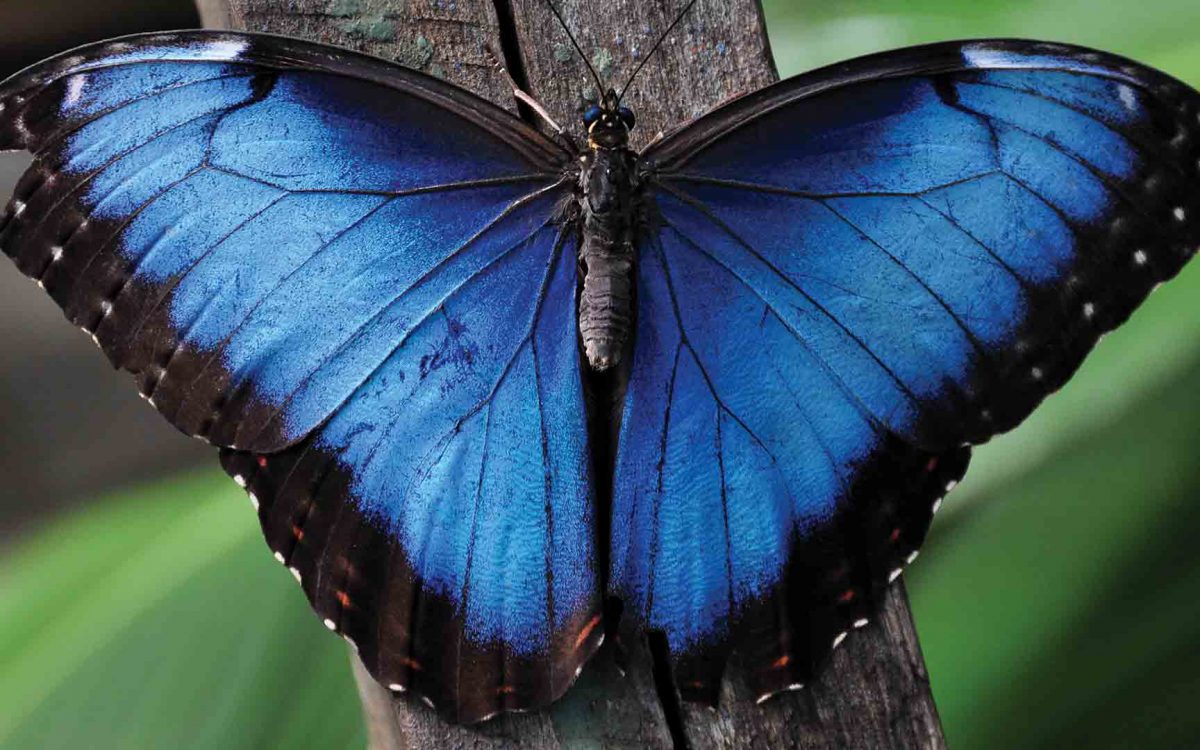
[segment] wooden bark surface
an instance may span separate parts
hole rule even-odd
[[[504,716],[473,728],[447,725],[422,704],[393,696],[373,681],[352,655],[373,750],[404,748],[811,748],[940,748],[945,745],[903,586],[898,583],[869,627],[853,632],[809,688],[755,705],[735,657],[727,673],[719,710],[659,700],[645,644],[629,644],[628,673],[622,677],[603,648],[567,695],[547,712]],[[506,57],[514,74],[560,123],[577,132],[582,102],[596,95],[596,86],[543,0],[223,0],[197,0],[205,25],[297,36],[365,51],[444,78],[511,109],[516,109],[504,81],[489,66],[485,45]],[[640,75],[626,100],[639,116],[635,145],[777,78],[757,0],[700,0]],[[606,85],[619,88],[681,6],[684,0],[558,0],[557,5]]]

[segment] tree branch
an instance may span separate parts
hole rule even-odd
[[[354,657],[356,675],[374,750],[414,747],[509,748],[557,748],[579,743],[607,747],[668,748],[682,745],[694,748],[804,747],[941,748],[944,742],[902,584],[896,584],[871,627],[853,633],[810,688],[756,706],[736,659],[730,664],[719,710],[659,701],[645,645],[632,643],[627,676],[621,677],[603,648],[566,697],[547,712],[502,717],[473,728],[445,725],[425,705],[394,697],[373,681]],[[516,108],[503,80],[491,70],[484,45],[503,53],[516,78],[564,125],[575,125],[584,100],[596,97],[595,85],[543,0],[310,0],[197,0],[205,25],[292,35],[365,51],[444,78],[511,109]],[[642,72],[626,101],[638,112],[637,145],[732,98],[777,80],[757,0],[701,0]],[[681,0],[558,0],[564,17],[604,81],[618,90],[682,4]]]

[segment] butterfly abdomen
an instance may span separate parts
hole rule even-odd
[[[635,254],[632,238],[637,208],[637,158],[635,152],[622,148],[595,148],[583,158],[581,177],[582,240],[579,257],[583,281],[579,307],[579,330],[589,365],[596,370],[605,370],[618,364],[630,336],[633,316],[632,280]]]

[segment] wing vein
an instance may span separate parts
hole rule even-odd
[[[732,542],[730,530],[728,503],[728,494],[725,471],[721,430],[721,414],[720,410],[714,410],[715,434],[715,449],[720,487],[720,494],[725,542],[727,613],[731,619],[735,612],[733,574],[732,568],[733,564]]]
[[[840,198],[884,197],[914,197],[926,193],[966,184],[1002,172],[998,169],[991,169],[917,191],[843,191],[827,192],[805,191],[752,182],[711,177],[703,175],[680,172],[664,173],[658,176],[660,182],[674,181],[759,192],[769,194],[809,199],[815,201]]]
[[[920,286],[925,293],[939,305],[963,333],[983,361],[993,364],[992,357],[975,335],[960,317],[941,296],[934,292],[922,278],[848,217],[834,207],[823,201],[819,203],[865,240]]]
[[[1112,195],[1119,201],[1144,218],[1151,229],[1160,237],[1167,238],[1160,222],[1148,213],[1142,204],[1133,200],[1119,184],[1085,159],[1072,151],[1055,138],[1041,136],[1006,119],[985,114],[960,102],[954,105],[964,111],[980,118],[994,127],[997,122],[1005,127],[1024,134],[1043,143],[1077,164],[1090,174]],[[1002,170],[1007,177],[1014,178],[1012,174],[1006,170]]]
[[[528,182],[558,179],[560,175],[544,172],[534,172],[508,176],[467,180],[429,185],[397,190],[384,190],[321,188],[294,189],[285,187],[274,182],[245,174],[237,170],[209,164],[212,171],[244,179],[268,187],[285,191],[294,195],[342,195],[373,196],[391,198],[442,192],[507,185]]]
[[[543,402],[543,388],[540,361],[535,330],[530,340],[530,346],[534,372],[535,398],[537,404],[539,432],[544,478],[544,512],[546,520],[546,538],[543,551],[546,586],[546,611],[547,633],[554,633],[555,618],[553,549],[555,530],[553,500],[553,478],[550,462],[548,435],[545,418],[545,406]],[[548,660],[547,667],[549,684],[555,685],[554,660]]]
[[[209,117],[216,117],[212,112],[185,120],[157,133],[145,141],[122,151],[88,173],[75,185],[61,196],[49,207],[42,212],[37,222],[30,228],[31,234],[36,233],[57,211],[64,203],[91,184],[95,179],[116,163],[178,130]],[[93,204],[98,206],[139,175],[157,164],[152,164],[129,176]],[[96,254],[92,255],[81,271],[81,275],[87,271]],[[203,170],[205,165],[201,164],[196,168],[190,171],[188,176]]]
[[[1135,132],[1122,130],[1077,106],[1044,94],[994,82],[975,80],[958,83],[1003,90],[1041,100],[1068,110],[1097,123],[1141,152],[1161,157],[1162,149],[1151,141],[1140,137]],[[1155,162],[1174,171],[1186,179],[1192,178],[1187,171],[1181,167],[1177,159],[1165,158],[1156,158]],[[970,111],[979,114],[975,109]]]
[[[763,296],[762,292],[738,273],[728,264],[684,234],[676,227],[667,222],[668,226],[687,242],[691,246],[722,268],[759,299],[800,345],[813,356],[828,374],[843,386],[848,394],[854,393],[844,381],[824,358],[816,352],[800,332],[780,314],[773,304]],[[797,285],[778,271],[774,272],[794,288],[819,311],[828,318],[866,353],[895,383],[901,392],[916,406],[920,406],[920,401],[896,374],[862,341],[833,315],[822,307]],[[870,413],[855,394],[854,401],[863,409],[865,415]],[[748,247],[733,234],[731,230],[725,230],[744,246]]]
[[[432,277],[447,263],[471,244],[477,241],[515,210],[561,184],[561,182],[525,196],[509,205],[500,214],[413,283],[390,300],[366,321],[358,326],[338,347],[320,361],[271,412],[263,424],[263,430],[281,415],[286,407],[320,369],[353,343],[366,327],[377,320],[410,291],[425,280]],[[380,361],[377,365],[370,370],[341,402],[330,411],[335,412],[367,382],[392,355],[406,343],[411,334],[451,297],[473,280],[494,266],[518,248],[528,242],[549,225],[549,220],[537,227],[529,234],[486,263],[444,296],[438,306],[424,313]]]
[[[232,80],[238,78],[251,78],[255,75],[251,73],[243,73],[232,75],[225,75],[180,83],[127,100],[119,105],[95,114],[71,127],[54,133],[53,136],[38,144],[36,151],[32,152],[35,159],[40,157],[51,147],[65,139],[74,135],[88,125],[129,106],[154,98],[166,92],[178,90],[210,82],[224,80]],[[219,110],[213,110],[190,120],[188,122],[210,116],[218,116]],[[172,126],[162,133],[168,132],[177,126]],[[238,105],[230,105],[228,109],[232,109]],[[154,134],[153,139],[162,134]]]
[[[653,622],[653,612],[657,573],[657,560],[660,543],[660,516],[664,483],[664,473],[667,457],[667,447],[670,424],[674,401],[676,380],[679,362],[683,347],[682,338],[676,345],[671,372],[668,382],[666,407],[664,411],[662,430],[659,443],[659,458],[657,468],[656,496],[653,508],[653,518],[649,553],[647,577],[646,616],[647,621]],[[628,529],[636,528],[632,523],[637,504],[631,503]]]

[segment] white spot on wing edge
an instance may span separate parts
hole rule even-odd
[[[407,688],[405,686],[398,683],[390,683],[387,687],[390,691],[398,693],[406,692]]]
[[[273,552],[273,556],[278,562],[282,564],[286,562],[284,555],[278,551]]]
[[[238,486],[243,488],[247,486],[247,481],[243,475],[238,474],[233,477],[234,481]]]
[[[911,564],[916,560],[919,555],[919,550],[914,550],[907,556],[905,560],[906,564]]]
[[[1139,108],[1135,91],[1129,86],[1121,83],[1117,88],[1119,99],[1126,109],[1132,112],[1138,112]]]
[[[324,626],[331,631],[336,631],[336,625],[335,621],[329,618],[325,618],[323,621]]]
[[[254,509],[258,510],[260,506],[258,498],[254,492],[248,492],[247,494],[250,501]]]
[[[196,46],[173,46],[169,45],[153,46],[147,48],[135,47],[122,54],[116,54],[109,57],[109,62],[131,62],[160,60],[217,61],[241,60],[250,43],[245,39],[219,38]]]
[[[1064,58],[1051,54],[1036,54],[997,49],[991,43],[985,42],[964,44],[961,55],[969,67],[984,69],[1022,69],[1047,66],[1062,67]],[[1093,71],[1097,66],[1080,62],[1070,67]]]
[[[891,583],[895,581],[902,573],[902,568],[896,568],[890,572],[888,576],[888,582]]]
[[[841,631],[833,640],[831,649],[837,649],[844,641],[848,635],[848,631]]]
[[[68,78],[67,89],[63,101],[64,108],[74,105],[81,99],[86,81],[86,76],[82,75],[75,75]]]
[[[298,583],[302,583],[302,578],[300,573],[297,568],[293,567],[289,567],[288,570]]]
[[[861,618],[853,621],[853,627],[857,629],[861,628],[866,626],[869,622],[867,618]]]

